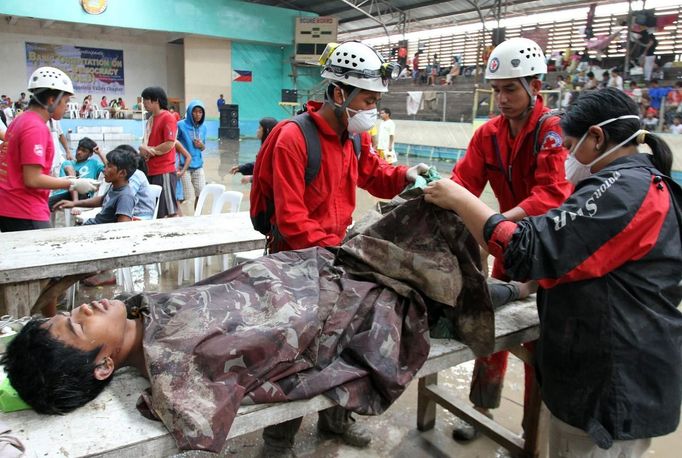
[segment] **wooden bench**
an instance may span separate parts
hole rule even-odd
[[[265,237],[253,229],[248,212],[227,214],[176,218],[17,232],[0,234],[0,244],[2,252],[0,259],[0,315],[7,314],[17,317],[29,315],[42,294],[47,279],[66,277],[59,288],[68,288],[69,284],[88,274],[104,270],[198,257],[226,254],[264,248]]]
[[[135,408],[139,393],[148,386],[148,382],[131,369],[122,369],[116,376],[108,388],[94,401],[76,411],[64,416],[41,416],[30,410],[3,415],[2,419],[12,430],[11,434],[20,438],[29,448],[27,456],[54,457],[67,457],[71,458],[94,455],[108,457],[130,456],[151,458],[167,456],[178,452],[174,442],[162,423],[149,420],[141,416]],[[319,411],[333,405],[332,401],[321,395],[309,400],[266,405],[244,406],[240,409],[228,437],[232,438],[255,431],[271,425]],[[511,349],[538,337],[538,320],[534,298],[503,306],[496,314],[496,350]],[[434,385],[434,377],[438,372],[471,360],[474,356],[470,349],[458,341],[441,339],[433,339],[429,358],[417,375],[421,392],[423,386],[434,392],[440,392],[445,397],[450,395]],[[429,394],[419,393],[418,426],[423,430],[433,426],[435,408]],[[490,429],[499,430],[498,426],[492,424]]]

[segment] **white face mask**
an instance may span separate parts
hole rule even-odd
[[[349,108],[345,108],[349,119],[347,128],[350,134],[357,134],[368,130],[372,128],[376,122],[378,113],[376,108],[368,110],[354,110]]]
[[[581,163],[574,155],[590,132],[586,132],[579,141],[571,150],[569,155],[565,163],[565,167],[566,177],[568,181],[575,185],[592,174],[591,167],[596,164],[644,131],[638,129],[635,133],[617,145],[611,148],[596,158],[588,164]],[[639,119],[638,115],[625,115],[619,117],[606,120],[596,125],[597,127],[601,127],[615,121],[623,119]]]
[[[347,116],[348,122],[347,131],[352,134],[358,134],[372,128],[375,124],[378,117],[378,110],[375,108],[368,110],[355,110],[347,107],[351,100],[347,100],[343,91],[339,86],[336,86],[341,92],[343,99],[343,104],[341,105],[335,104],[336,106],[344,108]]]

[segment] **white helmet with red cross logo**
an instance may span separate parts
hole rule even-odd
[[[485,74],[485,78],[490,80],[495,79],[504,79],[519,78],[547,73],[547,66],[544,54],[538,44],[532,40],[518,37],[510,39],[498,45],[492,52],[488,61]]]

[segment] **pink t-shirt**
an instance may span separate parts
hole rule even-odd
[[[54,147],[50,132],[44,120],[35,112],[27,111],[12,122],[8,128],[5,137],[6,147],[0,148],[0,216],[37,221],[47,221],[51,218],[48,203],[50,190],[25,187],[23,180],[23,165],[38,165],[42,167],[42,173],[49,176],[54,154]]]

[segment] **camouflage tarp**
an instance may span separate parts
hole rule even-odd
[[[151,380],[151,396],[143,396],[145,402],[169,429],[181,449],[221,450],[241,403],[265,403],[310,398],[322,392],[347,409],[363,414],[380,414],[403,392],[429,354],[429,318],[426,310],[451,318],[464,341],[469,343],[480,354],[493,350],[493,315],[484,279],[474,264],[478,259],[478,248],[455,215],[425,203],[421,197],[402,204],[336,250],[317,248],[279,253],[243,264],[187,288],[170,293],[148,294],[137,298],[150,308],[145,317],[144,351]]]

